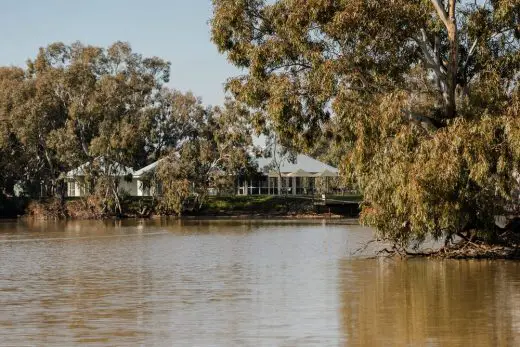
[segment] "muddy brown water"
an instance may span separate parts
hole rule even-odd
[[[404,261],[366,258],[352,255],[353,251],[372,236],[371,229],[336,221],[164,221],[146,221],[0,222],[0,345],[69,346],[73,345],[150,346],[520,346],[520,263],[507,261],[438,261],[419,259]]]

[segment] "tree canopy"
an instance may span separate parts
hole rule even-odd
[[[223,107],[210,108],[201,113],[201,117],[190,118],[191,137],[179,143],[177,147],[170,149],[169,154],[159,165],[156,179],[161,182],[162,188],[163,201],[160,207],[167,212],[173,212],[180,215],[183,211],[185,203],[190,196],[190,192],[194,194],[192,202],[196,208],[202,207],[208,194],[210,188],[234,194],[238,177],[251,175],[256,168],[251,160],[250,151],[253,145],[251,134],[252,130],[249,124],[249,113],[247,109],[230,99],[226,99]],[[180,124],[187,124],[185,120]]]
[[[295,147],[310,148],[320,141],[334,141],[343,155],[341,165],[344,176],[357,184],[364,193],[362,220],[378,229],[380,236],[404,247],[429,237],[450,239],[456,234],[463,237],[479,235],[488,239],[496,238],[499,232],[494,224],[494,216],[506,213],[519,198],[513,193],[518,185],[520,125],[519,111],[520,43],[520,1],[514,0],[457,1],[453,0],[400,0],[390,1],[368,0],[213,0],[214,12],[211,21],[213,41],[230,62],[244,70],[245,74],[230,79],[226,87],[237,99],[252,108],[257,127],[271,127],[283,138],[290,139]]]
[[[1,80],[4,87],[0,102],[2,106],[1,117],[7,122],[9,134],[23,150],[27,162],[24,183],[36,180],[47,182],[50,188],[56,188],[61,174],[93,158],[100,156],[132,166],[146,160],[145,152],[151,125],[148,109],[155,94],[169,78],[169,63],[158,58],[145,58],[133,52],[128,43],[118,42],[106,49],[84,45],[78,42],[71,45],[55,43],[41,49],[34,60],[28,60],[26,69],[14,68],[2,68]]]
[[[183,93],[165,86],[170,77],[170,63],[158,57],[145,57],[133,51],[128,43],[117,42],[106,48],[85,45],[79,42],[68,45],[59,42],[40,49],[35,58],[27,61],[26,67],[0,67],[0,120],[3,125],[0,129],[0,160],[3,164],[0,173],[0,196],[13,196],[15,185],[30,196],[53,195],[62,199],[65,195],[65,173],[86,163],[90,165],[84,185],[87,193],[97,195],[105,211],[108,206],[116,206],[120,213],[121,207],[118,187],[121,179],[113,174],[122,166],[137,169],[156,161],[169,153],[180,153],[192,180],[200,172],[214,166],[213,161],[226,162],[228,168],[235,170],[246,165],[247,150],[251,140],[248,126],[244,123],[250,113],[229,100],[223,108],[206,107],[192,92]],[[189,160],[200,157],[204,163]],[[195,148],[191,153],[187,148]]]

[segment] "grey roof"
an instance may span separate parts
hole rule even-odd
[[[160,161],[161,161],[165,158],[162,158],[134,172],[134,176],[137,177],[141,176],[147,173],[152,171],[156,168]]]
[[[133,173],[134,177],[138,177],[143,175],[154,170],[160,162],[166,159],[168,157],[164,157],[160,159],[138,170]],[[180,156],[179,152],[174,152],[173,154],[169,154],[175,156],[176,158],[180,158]]]
[[[85,176],[88,168],[93,164],[90,162],[86,162],[77,168],[67,172],[66,176],[69,178],[73,178],[77,176]],[[133,169],[116,162],[112,162],[113,165],[115,165],[115,171],[112,176],[125,176],[134,173]],[[106,161],[103,157],[100,157],[93,160],[98,164],[101,171],[106,171]]]
[[[293,163],[287,159],[282,162],[280,169],[281,173],[288,173],[295,172],[298,170],[302,170],[311,173],[318,173],[327,170],[334,173],[338,173],[340,171],[338,169],[331,166],[313,158],[303,154],[296,155],[296,159]],[[272,158],[258,157],[260,158],[254,158],[258,165],[259,171],[265,172],[265,167],[269,167],[274,159]],[[276,171],[272,167],[269,171]]]

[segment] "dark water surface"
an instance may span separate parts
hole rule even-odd
[[[520,262],[486,261],[379,260],[354,258],[351,253],[372,236],[371,230],[355,225],[319,222],[237,221],[209,221],[37,222],[0,222],[0,345],[77,345],[238,346],[520,346]]]

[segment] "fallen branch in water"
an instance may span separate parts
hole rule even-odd
[[[363,245],[350,253],[351,256],[356,255],[358,255],[366,251],[369,246],[374,243],[381,242],[381,240],[377,239],[373,239],[369,241],[364,243],[363,244]]]
[[[384,247],[376,251],[374,257],[385,257],[385,258],[397,256],[401,258],[414,257],[444,258],[461,259],[477,258],[500,259],[520,259],[520,242],[519,235],[509,232],[503,232],[499,238],[492,243],[477,238],[472,235],[468,237],[464,235],[457,235],[460,239],[456,241],[451,240],[438,249],[429,248],[418,251],[409,251],[411,250],[393,243],[388,240],[375,239],[367,242],[361,247],[354,251],[354,254],[358,254],[367,250],[368,246],[374,243],[385,243]]]

